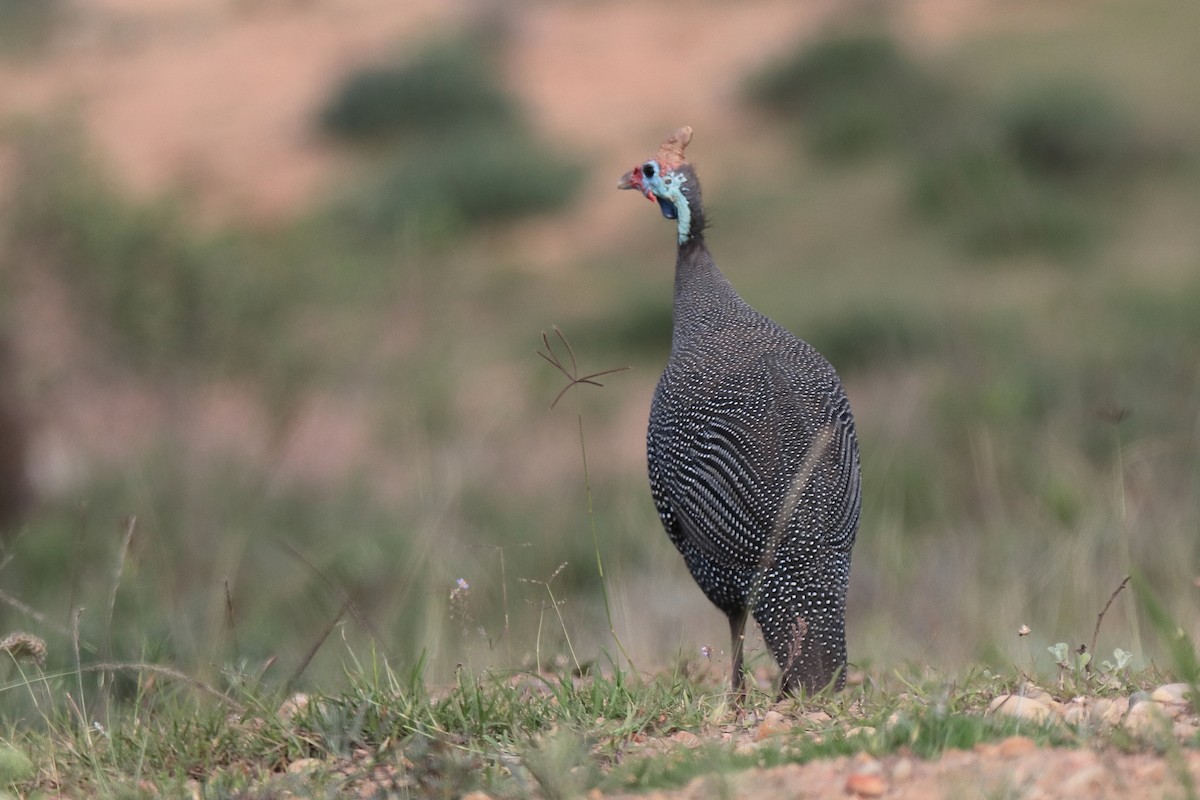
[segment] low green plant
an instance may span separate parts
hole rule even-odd
[[[932,117],[937,116],[948,94],[934,77],[906,53],[889,36],[875,32],[828,36],[796,50],[790,57],[768,66],[750,78],[746,93],[757,106],[800,127],[815,152],[845,160],[909,141],[923,130]]]
[[[438,137],[461,128],[490,130],[508,127],[516,122],[518,116],[516,103],[496,81],[496,43],[492,37],[480,33],[432,43],[407,58],[396,62],[364,67],[348,74],[329,98],[320,114],[320,125],[332,135],[352,141],[379,140],[404,134]]]
[[[35,53],[49,41],[62,14],[64,3],[60,0],[0,0],[0,57],[25,58]]]
[[[238,371],[258,367],[268,359],[270,344],[287,325],[287,308],[297,299],[284,274],[250,264],[260,254],[236,234],[201,234],[186,224],[181,207],[168,200],[144,202],[128,198],[95,162],[78,135],[46,125],[29,129],[17,137],[16,174],[2,248],[12,270],[52,270],[66,283],[88,332],[139,371],[161,372],[173,367],[214,367]]]
[[[1128,111],[1121,107],[1111,95],[1090,84],[1052,82],[1017,92],[996,111],[996,125],[1000,135],[1000,145],[1027,174],[1049,181],[1066,181],[1094,185],[1113,180],[1121,170],[1132,166],[1139,154],[1139,145],[1134,135],[1134,125]]]
[[[993,110],[981,109],[972,125],[946,124],[944,134],[920,146],[913,179],[913,196],[918,210],[945,223],[954,236],[972,252],[993,256],[1041,250],[1062,257],[1085,252],[1126,190],[1132,169],[1139,163],[1139,148],[1128,114],[1109,95],[1088,84],[1054,83],[1018,93]]]
[[[581,171],[537,140],[517,132],[476,129],[458,136],[440,138],[437,142],[410,149],[376,169],[376,175],[355,187],[333,212],[366,241],[391,241],[395,231],[410,229],[423,231],[427,239],[442,243],[459,239],[479,224],[501,222],[560,209],[571,198],[581,182]]]
[[[1085,200],[1061,187],[1045,183],[1038,175],[1028,173],[1012,155],[991,142],[951,142],[940,152],[928,155],[919,162],[913,177],[912,196],[916,209],[941,224],[960,245],[973,254],[992,257],[1039,250],[1062,256],[1078,253],[1090,240],[1094,232],[1092,216]]]
[[[844,161],[870,153],[887,152],[905,162],[911,172],[910,191],[914,208],[940,224],[970,253],[991,257],[1042,251],[1062,260],[1086,252],[1126,192],[1136,167],[1147,163],[1128,111],[1107,92],[1086,82],[1053,81],[1020,91],[997,103],[982,102],[935,67],[918,63],[889,34],[867,32],[831,35],[797,49],[789,58],[751,77],[746,93],[750,101],[797,128],[817,155]]]

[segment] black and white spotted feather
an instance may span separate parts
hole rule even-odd
[[[844,620],[851,559],[861,505],[859,457],[851,408],[835,369],[815,349],[753,309],[739,296],[715,264],[705,244],[699,184],[690,164],[663,164],[661,158],[635,170],[676,176],[675,189],[665,200],[673,207],[687,206],[687,228],[681,223],[676,267],[672,348],[652,402],[647,435],[649,479],[654,501],[667,532],[705,595],[729,617],[734,651],[734,689],[741,690],[741,639],[747,612],[759,623],[770,651],[782,670],[781,691],[815,690],[844,684],[846,659]],[[622,181],[651,195],[656,187],[632,174]]]

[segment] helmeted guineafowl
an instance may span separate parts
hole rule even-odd
[[[621,177],[619,189],[636,189],[657,202],[665,218],[677,220],[678,232],[671,353],[652,400],[647,436],[649,480],[654,501],[667,532],[705,595],[729,617],[732,645],[733,691],[743,691],[742,654],[746,614],[752,613],[781,672],[781,694],[801,688],[808,692],[844,685],[846,658],[844,619],[852,549],[860,515],[860,474],[858,448],[850,405],[835,369],[812,347],[750,307],[732,287],[712,259],[704,240],[705,218],[697,175],[683,155],[693,130],[687,126],[675,132],[653,157]]]

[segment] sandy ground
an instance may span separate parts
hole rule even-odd
[[[1174,764],[1156,755],[1036,748],[1030,739],[1015,738],[969,751],[951,751],[935,761],[925,761],[900,754],[877,761],[869,756],[844,757],[823,761],[695,779],[684,789],[618,796],[632,800],[702,800],[716,796],[744,800],[765,800],[769,798],[888,798],[894,800],[971,800],[989,798],[1020,798],[1024,800],[1119,800],[1154,800],[1185,796],[1183,786],[1185,771],[1193,785],[1200,780],[1200,751],[1182,753]]]

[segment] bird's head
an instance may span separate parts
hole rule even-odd
[[[664,217],[678,222],[680,245],[700,232],[700,189],[693,170],[686,161],[684,151],[692,136],[692,127],[686,126],[677,130],[661,145],[657,156],[636,166],[622,177],[618,185],[618,189],[636,189],[649,199],[657,202]]]

